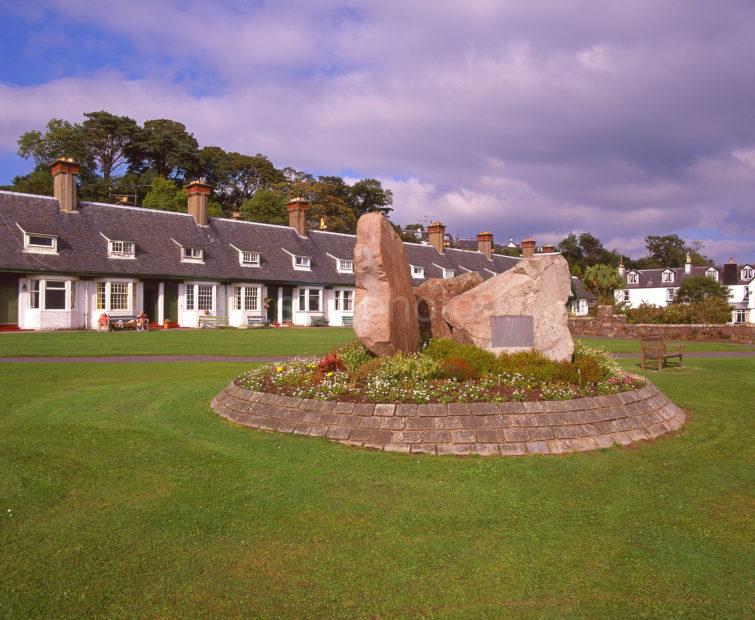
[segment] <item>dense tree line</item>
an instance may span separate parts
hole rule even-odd
[[[559,243],[557,247],[568,261],[573,275],[582,276],[590,266],[609,265],[616,268],[621,262],[629,269],[640,269],[674,267],[684,266],[688,252],[693,265],[709,265],[712,261],[700,252],[702,244],[696,241],[688,243],[676,234],[666,235],[650,235],[645,237],[646,255],[638,259],[633,259],[615,250],[607,250],[599,239],[588,232],[580,234],[570,234]]]
[[[30,174],[16,177],[6,189],[31,193],[52,195],[52,182],[47,166],[58,157],[70,157],[81,163],[80,195],[83,200],[112,202],[116,200],[149,208],[180,211],[187,208],[182,186],[189,181],[203,176],[214,188],[210,209],[212,215],[230,215],[237,211],[245,219],[270,223],[287,223],[286,202],[296,196],[302,196],[313,204],[309,214],[314,226],[324,223],[330,231],[354,232],[357,218],[365,212],[391,212],[392,192],[375,179],[362,179],[350,185],[338,176],[316,176],[288,167],[278,169],[264,154],[251,155],[227,151],[217,146],[201,146],[182,123],[168,119],[147,120],[140,126],[134,119],[100,111],[84,114],[83,122],[73,123],[60,119],[51,119],[43,130],[26,131],[18,140],[18,155],[34,161],[36,167]]]

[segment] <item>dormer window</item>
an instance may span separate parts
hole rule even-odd
[[[455,274],[455,270],[446,268],[443,268],[443,278],[446,279],[450,279],[454,278]]]
[[[630,284],[638,284],[639,280],[639,276],[636,272],[631,272],[627,274],[627,283]]]
[[[194,247],[182,247],[182,262],[202,263],[204,262],[203,255],[203,249]]]
[[[340,273],[354,273],[354,260],[337,259],[337,271]]]
[[[706,275],[716,281],[718,280],[718,271],[714,268],[710,268],[706,270]]]
[[[293,265],[294,269],[299,270],[311,270],[311,258],[307,256],[303,256],[293,255]]]
[[[749,266],[745,266],[741,271],[741,280],[750,280],[755,278],[755,269]]]
[[[420,266],[411,265],[411,277],[415,279],[424,279],[425,275],[424,274],[424,268]]]
[[[674,281],[674,274],[672,271],[668,270],[662,273],[662,282],[665,283],[673,283]]]
[[[45,235],[29,233],[24,233],[24,250],[31,253],[54,254],[58,254],[57,243],[57,236],[51,235]]]
[[[242,266],[255,267],[259,267],[261,262],[260,252],[246,251],[240,251],[239,254],[240,263]]]
[[[108,258],[127,259],[131,259],[135,258],[135,243],[128,241],[109,241]]]

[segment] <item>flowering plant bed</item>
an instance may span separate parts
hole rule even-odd
[[[357,403],[442,403],[552,401],[614,394],[639,389],[647,384],[643,378],[622,371],[608,353],[577,344],[573,362],[553,362],[534,352],[496,355],[471,345],[458,344],[449,340],[433,340],[419,354],[373,358],[357,340],[340,348],[322,358],[301,357],[288,362],[261,366],[238,377],[235,384],[253,391],[304,399],[329,400]]]

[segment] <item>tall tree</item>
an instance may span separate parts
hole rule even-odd
[[[81,126],[81,135],[88,157],[99,170],[104,180],[108,182],[115,171],[126,163],[126,149],[133,141],[138,134],[139,128],[135,120],[125,116],[117,116],[105,111],[84,113],[86,119]]]
[[[605,264],[596,264],[586,268],[582,279],[585,286],[596,295],[601,303],[611,304],[614,303],[614,290],[624,287],[624,282],[614,266]]]
[[[83,138],[81,125],[71,123],[62,119],[54,119],[49,121],[43,131],[33,130],[23,133],[18,140],[18,154],[25,159],[32,158],[37,166],[47,165],[59,157],[70,157],[85,165],[92,166],[91,158]]]
[[[649,260],[653,261],[658,267],[680,267],[684,265],[686,259],[687,247],[685,241],[675,234],[661,236],[655,235],[650,235],[645,237],[645,242]]]
[[[289,222],[285,207],[286,203],[286,198],[284,193],[266,188],[259,190],[250,198],[242,202],[240,209],[242,216],[245,220],[272,224],[285,225]]]
[[[142,206],[146,208],[169,211],[186,211],[187,207],[187,200],[184,191],[173,182],[161,176],[156,176],[153,181],[150,189],[147,193],[143,201]]]
[[[683,280],[676,292],[674,296],[674,303],[681,303],[700,302],[709,299],[716,299],[728,301],[730,297],[730,291],[728,287],[709,277],[702,275],[700,276],[691,276]]]
[[[393,195],[391,190],[383,188],[381,182],[376,179],[368,178],[356,182],[351,188],[348,203],[355,212],[357,218],[366,213],[373,212],[378,212],[386,214],[393,210],[390,206],[393,201]]]
[[[156,119],[143,122],[143,127],[127,148],[127,154],[131,169],[137,171],[143,171],[150,168],[154,169],[160,176],[167,178],[182,179],[197,173],[199,169],[199,160],[198,143],[192,134],[187,131],[185,125],[179,122],[167,119]]]

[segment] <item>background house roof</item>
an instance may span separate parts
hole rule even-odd
[[[61,213],[57,200],[47,197],[0,191],[0,270],[57,272],[74,274],[207,279],[217,280],[289,282],[354,286],[354,275],[337,272],[337,258],[352,259],[356,236],[315,230],[302,237],[291,227],[216,218],[210,218],[208,226],[197,226],[191,216],[187,214],[108,204],[82,202],[74,213]],[[410,264],[424,267],[425,278],[442,277],[444,268],[453,269],[457,276],[467,271],[478,271],[485,279],[514,266],[519,259],[495,254],[490,261],[482,253],[455,249],[439,254],[432,245],[405,244],[405,245]],[[58,255],[23,252],[23,235],[16,222],[27,232],[54,234],[58,236]],[[132,241],[136,247],[136,257],[128,260],[108,258],[107,240],[102,235],[111,240]],[[181,247],[203,248],[204,263],[181,262]],[[260,267],[240,266],[238,251],[260,252]],[[311,270],[293,269],[293,255],[311,257]]]

